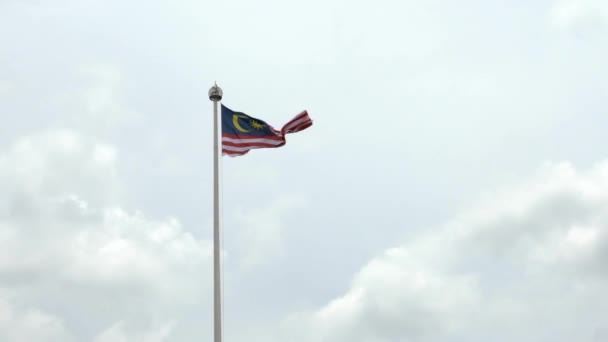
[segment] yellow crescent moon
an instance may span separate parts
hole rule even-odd
[[[239,124],[238,119],[241,118],[247,118],[246,116],[234,114],[233,117],[233,124],[236,129],[242,132],[248,132],[250,131],[245,129]]]

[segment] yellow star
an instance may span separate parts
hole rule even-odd
[[[254,120],[251,120],[250,123],[251,127],[252,127],[257,130],[260,130],[264,128],[264,124],[262,124]]]

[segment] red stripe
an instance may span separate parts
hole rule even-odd
[[[294,133],[305,130],[306,129],[311,126],[312,126],[312,121],[305,121],[300,124],[296,126],[285,131],[285,133]]]
[[[244,143],[223,142],[222,141],[222,146],[243,147],[278,147],[284,145],[285,143],[283,142],[279,144],[272,144],[259,142],[245,143]]]
[[[223,150],[238,152],[245,151],[252,149],[269,148],[277,148],[283,146],[284,144],[280,145],[270,146],[222,146]]]
[[[223,147],[223,151],[227,151],[239,153],[245,151],[252,150],[250,149],[270,148],[277,148],[282,146],[285,144],[280,144],[282,145],[262,146],[221,146]],[[230,147],[238,149],[242,149],[242,151],[234,151],[228,147]]]
[[[291,131],[296,127],[298,127],[304,123],[308,122],[312,122],[311,118],[309,117],[307,112],[305,111],[304,111],[286,124],[283,127],[282,131]]]
[[[306,119],[306,116],[304,116],[298,115],[298,116],[294,118],[285,124],[283,127],[284,128],[294,124],[296,122],[301,120]]]
[[[254,138],[248,139],[236,139],[232,138],[222,137],[222,143],[244,144],[248,144],[263,143],[268,144],[275,145],[284,141],[286,140],[284,139],[268,139],[262,138],[252,139]]]
[[[306,110],[297,115],[291,120],[285,125],[287,125],[292,122],[295,121],[296,121],[306,116],[308,116],[308,114]]]
[[[250,150],[242,151],[236,151],[222,150],[222,153],[228,155],[241,155],[245,154]]]
[[[277,148],[282,146],[284,145],[278,145],[274,146],[250,146],[250,148],[246,150],[240,151],[235,151],[224,149],[222,149],[222,153],[228,155],[241,155],[245,154],[251,150],[251,149],[268,148]],[[241,147],[247,147],[245,146],[238,146]]]
[[[250,139],[260,139],[260,138],[272,140],[283,140],[283,137],[279,136],[271,135],[256,136],[248,135],[238,135],[222,133],[222,137],[226,137],[228,138],[245,140]]]
[[[306,128],[311,126],[313,122],[311,121],[313,120],[305,120],[307,121],[303,121],[292,127],[286,128],[286,130],[291,131],[292,131],[295,129],[300,129],[301,131],[302,127],[304,127]]]
[[[312,126],[313,122],[311,120],[309,121],[305,121],[301,123],[296,126],[284,130],[284,132],[285,134],[290,133],[295,133],[303,130],[311,126]]]

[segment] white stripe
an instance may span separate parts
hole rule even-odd
[[[281,140],[277,140],[261,138],[241,139],[232,138],[226,137],[222,137],[222,141],[240,144],[257,143],[265,143],[275,145],[281,144],[284,142]]]
[[[293,128],[293,127],[298,125],[302,123],[307,121],[311,121],[311,119],[307,116],[304,117],[296,121],[292,122],[285,126],[284,130],[289,130]]]
[[[312,121],[310,120],[301,123],[295,126],[285,129],[285,133],[295,133],[305,129],[312,125]]]
[[[285,126],[291,126],[295,124],[299,123],[303,121],[310,120],[310,118],[307,113],[301,117],[297,119],[292,119],[292,121],[288,122],[289,123]],[[301,114],[297,116],[296,117],[303,115]]]
[[[222,148],[227,151],[242,152],[247,151],[251,149],[268,148],[276,147],[274,146],[252,146],[238,147],[223,145]],[[278,146],[278,145],[276,146],[277,148]]]
[[[223,152],[223,155],[226,155],[230,157],[235,157],[244,155],[246,153],[239,153],[227,152]]]
[[[251,147],[239,147],[227,146],[223,146],[223,150],[225,150],[229,152],[231,151],[236,152],[242,152],[247,151],[253,148]]]

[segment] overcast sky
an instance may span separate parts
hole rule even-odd
[[[608,3],[604,0],[466,1],[379,1],[314,0],[295,2],[274,0],[244,1],[0,0],[0,341],[184,342],[212,340],[212,105],[206,93],[215,80],[224,90],[224,105],[279,126],[306,108],[315,122],[311,129],[289,136],[284,148],[255,150],[240,158],[223,158],[225,341],[315,342],[556,341],[607,341],[608,304],[608,134]]]

